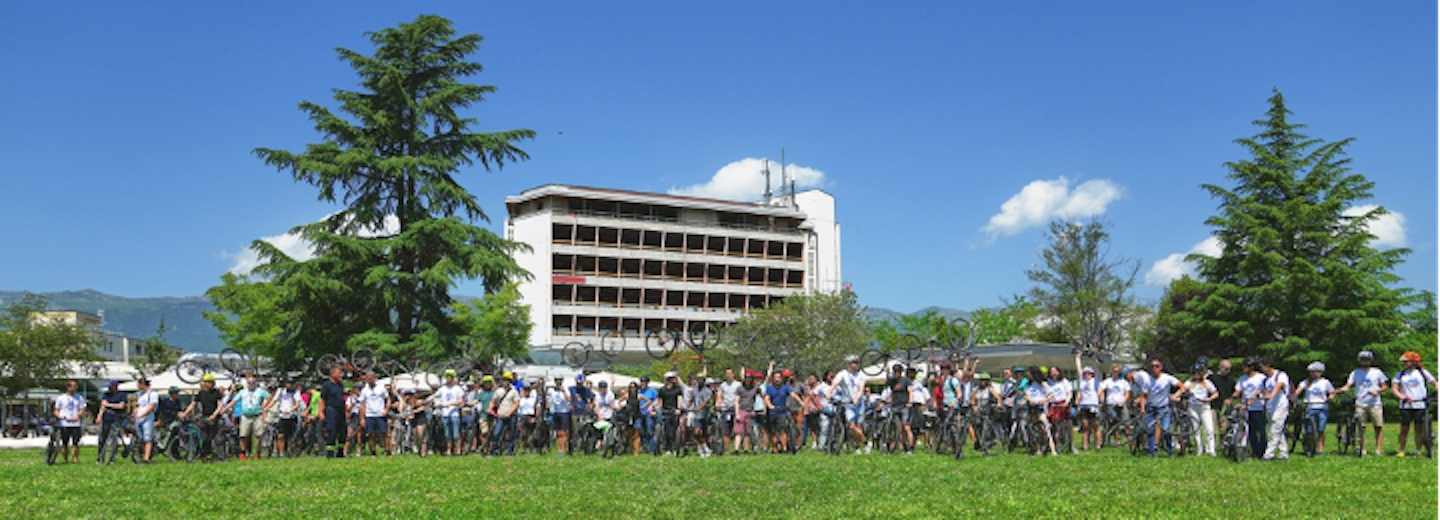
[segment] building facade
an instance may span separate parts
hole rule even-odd
[[[102,360],[115,362],[130,363],[132,357],[143,355],[146,347],[143,341],[117,332],[104,330],[104,319],[100,315],[71,310],[54,310],[32,313],[31,320],[65,324],[78,327],[95,336],[97,340],[93,347],[93,353]],[[176,349],[176,356],[181,352]]]
[[[546,185],[507,198],[506,238],[527,244],[531,249],[516,255],[517,262],[534,276],[520,284],[521,301],[531,307],[532,348],[558,348],[572,342],[592,343],[608,332],[626,337],[626,350],[639,350],[646,330],[665,329],[676,331],[697,330],[732,322],[745,313],[801,291],[835,292],[843,288],[840,254],[840,226],[835,217],[833,196],[819,190],[809,190],[759,204],[576,186]]]

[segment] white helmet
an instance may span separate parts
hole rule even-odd
[[[1307,371],[1315,372],[1316,371],[1321,372],[1325,371],[1325,365],[1321,362],[1311,362],[1307,367]]]

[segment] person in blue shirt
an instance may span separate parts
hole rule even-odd
[[[798,399],[790,385],[786,383],[781,373],[772,373],[770,383],[764,388],[764,404],[770,419],[767,424],[770,428],[770,434],[772,453],[789,453],[789,443],[787,423],[790,419],[787,405],[789,399]]]
[[[640,378],[640,418],[639,418],[642,441],[645,445],[648,452],[654,453],[654,417],[650,414],[651,403],[655,402],[658,397],[658,392],[650,386],[650,380],[647,375]]]

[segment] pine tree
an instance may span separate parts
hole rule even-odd
[[[1225,163],[1233,187],[1206,184],[1202,187],[1220,201],[1218,213],[1206,220],[1224,249],[1218,257],[1194,255],[1189,259],[1197,263],[1201,284],[1184,288],[1188,299],[1170,322],[1179,336],[1207,351],[1271,356],[1292,371],[1310,361],[1351,360],[1357,351],[1394,338],[1405,326],[1400,310],[1413,296],[1409,290],[1393,288],[1400,279],[1391,271],[1409,252],[1405,249],[1377,250],[1368,224],[1386,213],[1384,207],[1349,217],[1344,212],[1370,197],[1374,183],[1351,171],[1346,151],[1353,138],[1328,143],[1299,133],[1306,126],[1292,122],[1282,94],[1276,89],[1265,118],[1254,122],[1263,130],[1257,135],[1235,141],[1250,153],[1250,159]]]

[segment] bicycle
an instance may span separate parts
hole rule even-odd
[[[1246,407],[1241,403],[1232,403],[1226,411],[1228,426],[1221,439],[1220,452],[1221,456],[1231,459],[1237,462],[1243,462],[1251,454],[1248,445],[1248,437],[1249,433]]]
[[[625,348],[626,339],[624,335],[612,330],[605,330],[600,335],[596,345],[575,341],[566,344],[562,349],[561,355],[565,364],[575,369],[581,369],[589,366],[592,358],[599,358],[604,367],[609,368],[613,363],[614,358]]]
[[[135,463],[141,463],[140,449],[136,445],[137,436],[135,431],[133,418],[126,417],[118,420],[111,427],[106,438],[102,442],[100,450],[100,459],[103,465],[109,465],[113,463],[117,454],[122,458],[129,458]]]
[[[46,465],[51,466],[55,465],[62,448],[62,428],[57,425],[50,427],[50,437],[44,452],[45,461]],[[74,449],[78,450],[78,442]]]
[[[1073,408],[1067,408],[1066,412],[1062,416],[1059,421],[1052,425],[1052,431],[1056,451],[1060,453],[1074,453],[1073,438],[1074,429],[1072,420]]]
[[[979,451],[986,456],[990,456],[991,452],[998,449],[1002,454],[1005,448],[1004,408],[993,405],[987,405],[976,413],[972,414],[971,425],[979,433]]]
[[[1128,418],[1124,418],[1118,411],[1118,406],[1105,406],[1102,410],[1101,420],[1102,424],[1102,442],[1109,447],[1125,446],[1133,435],[1135,430],[1138,426],[1138,414],[1132,410]]]
[[[207,358],[189,357],[178,362],[175,368],[175,372],[178,379],[183,382],[189,384],[196,384],[200,383],[204,375],[218,373],[224,371],[223,367],[218,363]]]
[[[1043,422],[1031,419],[1029,410],[1020,410],[1018,419],[1012,422],[1008,438],[1009,450],[1025,449],[1034,454],[1043,454],[1048,447],[1048,436]]]
[[[1318,452],[1318,444],[1319,440],[1323,434],[1319,429],[1319,420],[1308,412],[1307,408],[1304,414],[1302,439],[1304,455],[1309,458],[1315,457]]]
[[[1184,404],[1172,404],[1169,411],[1171,422],[1170,429],[1166,431],[1170,437],[1170,446],[1173,456],[1181,457],[1198,454],[1199,446],[1194,440],[1193,436],[1199,427],[1196,417],[1189,413],[1188,409],[1182,408]],[[1185,392],[1182,396],[1179,403],[1186,403],[1190,401],[1189,393]]]
[[[609,459],[624,453],[631,428],[632,422],[628,415],[621,413],[617,413],[614,421],[609,422],[609,427],[604,430],[601,443],[601,452],[602,458]]]
[[[158,451],[169,459],[176,462],[183,461],[189,463],[194,461],[199,455],[201,439],[200,429],[190,421],[177,419],[173,421],[157,435],[156,446]]]
[[[1415,432],[1417,445],[1419,446],[1421,452],[1426,458],[1434,458],[1435,440],[1436,434],[1434,430],[1435,414],[1432,409],[1436,403],[1436,397],[1432,393],[1427,399],[1421,414],[1420,420],[1416,425]]]
[[[894,352],[884,351],[874,349],[866,350],[859,355],[859,362],[862,373],[872,377],[885,373],[892,361],[906,364],[923,361],[923,346],[926,342],[912,334],[905,334],[901,339]]]

